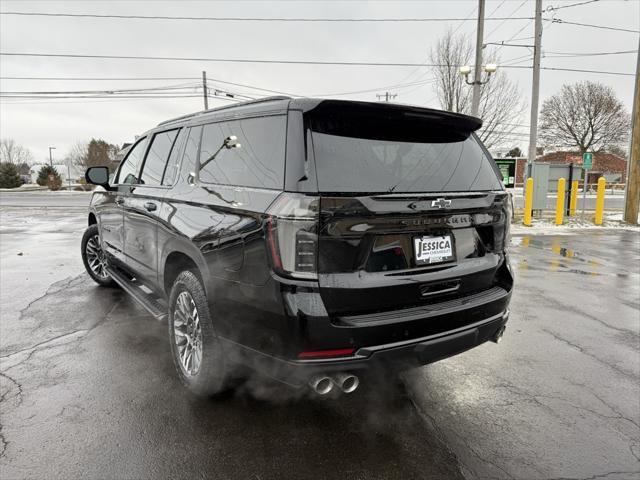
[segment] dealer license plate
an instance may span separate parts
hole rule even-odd
[[[452,236],[450,235],[442,236],[423,236],[414,238],[414,251],[416,264],[432,264],[445,262],[454,260],[455,256],[454,254]]]

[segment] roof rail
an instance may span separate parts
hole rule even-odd
[[[287,100],[291,98],[287,96],[271,96],[264,98],[242,102],[237,103],[230,105],[226,105],[205,110],[200,111],[193,113],[184,115],[167,120],[159,123],[158,126],[160,126],[172,123],[212,112],[215,112],[223,110],[231,109],[244,106],[279,100]]]

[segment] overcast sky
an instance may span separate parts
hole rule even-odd
[[[0,1],[1,12],[41,12],[173,16],[351,18],[469,18],[473,21],[356,23],[232,22],[171,20],[78,18],[0,15],[0,51],[7,53],[46,53],[372,62],[399,63],[425,63],[430,49],[449,27],[475,38],[477,0],[348,2],[241,1],[227,2],[184,1]],[[288,65],[190,61],[175,61],[1,56],[0,71],[2,77],[194,77],[188,80],[111,80],[89,81],[0,80],[2,92],[104,90],[195,84],[203,69],[211,78],[302,95],[324,95],[363,90],[374,91],[337,97],[376,101],[376,94],[388,91],[398,95],[394,101],[437,107],[429,67]],[[0,104],[0,135],[12,138],[30,149],[38,163],[48,158],[48,146],[55,146],[54,160],[61,161],[74,143],[95,137],[119,144],[131,141],[136,135],[163,120],[202,109],[202,98],[74,99],[55,100],[3,99]],[[543,52],[590,53],[637,50],[639,34],[545,22],[543,35]],[[543,15],[569,21],[639,30],[640,6],[639,0],[603,0],[562,9]],[[484,42],[497,42],[513,38],[512,43],[532,44],[533,20],[516,20],[512,18],[534,16],[534,0],[487,0],[486,17],[512,17],[507,21],[486,21]],[[590,80],[610,85],[631,112],[634,77],[544,70],[541,76],[541,100],[558,91],[563,83]],[[543,58],[542,66],[635,73],[636,54]],[[528,105],[531,89],[531,68],[504,69],[518,85]],[[501,63],[514,63],[530,52],[527,48],[505,47],[500,49]],[[265,93],[210,81],[210,86],[258,96]],[[543,8],[573,4],[584,0],[544,1]],[[525,149],[527,142],[514,137],[513,144]],[[513,122],[528,125],[528,113],[522,117]],[[419,83],[399,88],[384,87],[415,82]],[[526,57],[518,66],[532,65]],[[227,103],[213,98],[210,105]]]

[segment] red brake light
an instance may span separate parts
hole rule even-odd
[[[346,356],[350,356],[355,352],[355,348],[345,348],[343,349],[322,350],[314,351],[307,351],[301,352],[298,356],[299,359],[311,359],[326,358]]]

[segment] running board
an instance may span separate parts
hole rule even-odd
[[[163,300],[159,299],[146,287],[134,278],[132,280],[116,269],[107,267],[107,272],[110,276],[118,285],[144,308],[155,318],[160,321],[166,321],[168,308],[166,304]]]

